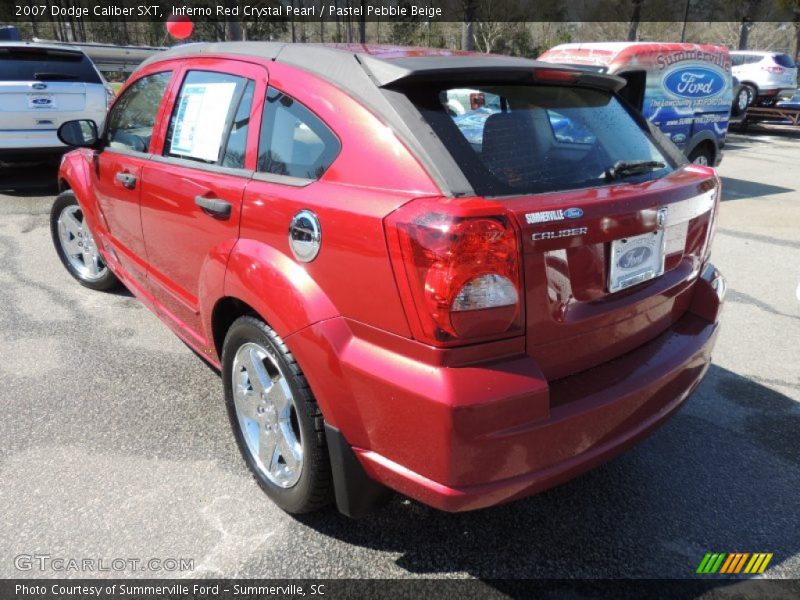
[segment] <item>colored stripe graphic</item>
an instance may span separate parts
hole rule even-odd
[[[707,553],[701,562],[696,572],[706,574],[712,574],[717,572],[727,555],[726,553]]]
[[[744,572],[754,574],[759,573],[763,573],[773,556],[773,553],[754,553]]]
[[[697,568],[696,573],[701,574],[738,574],[743,572],[747,574],[759,574],[764,572],[773,557],[773,553],[706,553]]]
[[[728,558],[720,571],[720,573],[728,574],[739,573],[741,570],[745,562],[750,555],[749,553],[733,553],[728,555]]]

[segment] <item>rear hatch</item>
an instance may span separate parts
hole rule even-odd
[[[797,67],[795,61],[787,54],[774,54],[772,57],[773,62],[778,66],[774,69],[777,75],[776,79],[778,83],[786,88],[797,88]]]
[[[555,380],[612,360],[655,338],[687,312],[694,283],[706,254],[718,197],[718,181],[712,169],[687,164],[679,150],[662,136],[655,136],[641,115],[623,104],[611,90],[598,85],[574,85],[580,76],[553,70],[539,84],[462,81],[444,83],[433,91],[418,88],[408,95],[455,160],[476,194],[512,213],[519,234],[522,253],[522,304],[527,352],[534,357],[548,380]],[[446,114],[451,91],[465,88],[484,96],[480,107],[460,115]],[[445,109],[440,114],[433,98]]]
[[[34,46],[0,47],[0,131],[56,129],[63,121],[84,116],[86,111],[94,112],[104,110],[105,93],[102,81],[88,58],[80,51],[45,48]]]
[[[655,181],[513,198],[507,201],[508,208],[514,212],[522,236],[527,348],[550,381],[587,369],[633,350],[661,333],[681,317],[690,304],[692,287],[704,257],[717,195],[714,175],[707,169],[688,166]],[[652,274],[645,263],[634,264],[648,253],[655,261]],[[616,285],[623,285],[612,292],[612,274]],[[620,265],[631,267],[628,274]],[[664,273],[659,273],[662,259]]]

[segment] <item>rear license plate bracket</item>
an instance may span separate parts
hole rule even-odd
[[[664,249],[665,244],[664,229],[660,227],[655,231],[610,242],[610,254],[608,284],[609,292],[616,292],[658,277],[664,273]]]

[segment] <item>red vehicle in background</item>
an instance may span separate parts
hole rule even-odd
[[[710,362],[725,283],[708,259],[721,187],[713,169],[693,164],[616,96],[623,79],[529,60],[466,53],[374,47],[232,43],[184,46],[147,60],[121,91],[100,133],[91,121],[73,121],[61,127],[61,140],[82,148],[67,155],[59,171],[62,189],[51,214],[55,249],[71,274],[86,287],[106,290],[121,281],[190,346],[221,371],[231,423],[244,458],[262,488],[283,509],[295,513],[318,509],[334,499],[343,513],[359,516],[392,489],[445,511],[484,508],[547,489],[611,458],[654,429],[679,407],[701,380]],[[472,133],[447,109],[448,91],[471,90],[497,109]]]

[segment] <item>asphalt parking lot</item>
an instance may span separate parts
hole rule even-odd
[[[776,128],[731,135],[720,171],[725,191],[712,259],[728,278],[730,288],[714,363],[705,381],[683,410],[653,436],[617,460],[549,492],[507,505],[470,514],[445,514],[399,497],[371,517],[354,523],[333,510],[297,519],[287,516],[269,502],[246,471],[229,430],[219,377],[128,293],[102,294],[78,286],[61,266],[51,246],[47,216],[55,192],[48,183],[54,170],[38,167],[0,170],[0,439],[0,577],[113,576],[161,577],[174,573],[145,571],[69,573],[15,567],[16,556],[38,554],[69,558],[193,558],[194,571],[174,574],[191,577],[386,577],[567,578],[692,577],[705,552],[774,552],[766,577],[800,577],[800,541],[797,504],[800,487],[800,299],[795,295],[800,277],[800,133]]]

